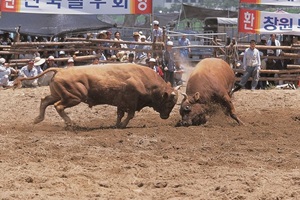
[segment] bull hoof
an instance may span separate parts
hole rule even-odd
[[[42,117],[36,117],[34,121],[34,124],[36,124],[41,122],[45,119]]]

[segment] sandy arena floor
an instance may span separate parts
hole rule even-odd
[[[151,199],[201,199],[208,200],[217,199],[283,200],[300,199],[300,90],[258,90],[253,92],[245,90],[235,93],[233,100],[238,115],[246,125],[238,126],[235,121],[220,112],[210,118],[207,124],[197,127],[175,127],[176,122],[180,119],[178,104],[173,110],[169,119],[163,121],[154,110],[147,108],[136,114],[135,118],[131,120],[127,128],[122,130],[109,128],[115,124],[116,108],[106,105],[89,108],[84,104],[68,109],[67,112],[73,121],[81,128],[75,131],[66,130],[63,122],[52,105],[47,108],[45,121],[33,126],[33,120],[38,114],[40,98],[49,92],[48,86],[34,89],[0,90],[1,121],[0,128],[0,199],[6,200],[25,199]]]

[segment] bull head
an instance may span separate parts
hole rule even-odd
[[[192,96],[190,98],[187,94],[183,93],[181,93],[184,97],[181,104],[180,111],[180,115],[182,116],[181,125],[187,126],[192,125],[197,125],[202,124],[206,122],[205,113],[205,105],[200,103],[200,94],[201,93],[197,92]]]

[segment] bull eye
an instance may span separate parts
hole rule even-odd
[[[190,106],[187,106],[183,109],[186,111],[190,111],[191,110]]]

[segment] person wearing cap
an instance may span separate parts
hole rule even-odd
[[[146,41],[146,37],[145,35],[141,35],[140,38],[141,42],[140,40],[141,44],[139,45],[138,45],[137,49],[141,50],[142,51],[137,51],[136,54],[136,60],[140,60],[138,61],[143,62],[143,60],[147,58],[147,51],[150,50],[151,50],[151,46],[146,44],[150,42]]]
[[[166,45],[166,50],[163,54],[163,63],[162,63],[164,71],[164,79],[166,82],[170,82],[173,88],[175,86],[174,73],[175,69],[175,65],[174,60],[175,60],[174,56],[174,52],[172,48],[173,48],[173,43],[172,41],[168,41]]]
[[[157,60],[154,58],[150,58],[148,62],[148,67],[155,71],[157,74],[163,78],[164,74],[162,69],[161,68],[158,64]]]
[[[55,60],[54,56],[50,55],[45,62],[42,68],[44,70],[45,70],[49,68],[54,68],[58,67],[56,63],[55,64]],[[54,74],[54,72],[49,72],[45,74],[39,84],[41,85],[39,86],[48,86]]]
[[[67,61],[67,63],[66,68],[73,67],[74,67],[74,61],[73,57],[70,57]]]
[[[153,42],[162,42],[163,40],[163,32],[162,28],[159,27],[159,21],[155,20],[153,22],[153,28],[152,32],[153,36]]]
[[[58,67],[56,63],[55,64],[55,60],[54,56],[50,55],[47,59],[42,68],[44,70],[45,70],[52,67]]]
[[[34,61],[36,60],[30,58],[27,64],[28,65],[23,66],[19,72],[19,77],[32,77],[37,76],[40,72],[41,74],[42,70],[40,71],[34,66],[35,62]],[[26,80],[22,81],[22,87],[37,87],[39,82],[38,79],[33,79],[35,80]]]

